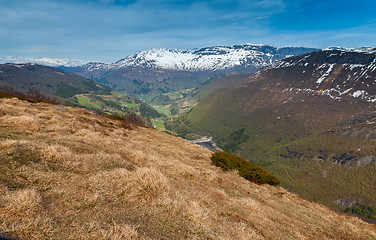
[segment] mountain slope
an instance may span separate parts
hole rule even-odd
[[[67,107],[62,108],[46,104],[32,104],[12,99],[1,99],[0,133],[2,140],[0,144],[1,165],[0,186],[1,195],[0,200],[0,231],[11,236],[29,239],[230,239],[372,239],[376,237],[376,227],[346,215],[335,213],[320,205],[309,202],[281,188],[250,183],[232,172],[224,172],[210,164],[209,151],[168,134],[95,115],[84,110]]]
[[[195,125],[210,133],[212,129],[222,129],[253,125],[254,136],[258,134],[276,135],[274,140],[278,140],[281,133],[286,127],[295,125],[296,130],[285,134],[284,138],[274,144],[282,144],[314,132],[326,130],[346,121],[350,121],[367,114],[371,115],[375,110],[376,80],[376,54],[338,51],[322,51],[285,59],[262,69],[253,75],[243,75],[243,80],[234,86],[219,90],[202,100],[186,117]]]
[[[75,94],[95,92],[102,93],[108,93],[113,91],[109,88],[77,75],[63,71],[57,68],[49,67],[31,63],[27,64],[0,64],[0,86],[5,86],[10,87],[17,91],[25,93],[34,88],[39,90],[42,94],[55,97],[59,99],[62,99],[74,96]]]
[[[73,105],[78,105],[95,110],[100,112],[113,113],[120,115],[131,112],[138,112],[147,117],[159,117],[160,115],[156,110],[144,103],[127,95],[115,92],[108,87],[72,73],[69,73],[57,68],[49,67],[30,63],[28,64],[0,64],[0,89],[10,92],[14,92],[35,97],[42,97],[46,96],[58,102]]]
[[[346,206],[339,204],[344,198],[348,202],[376,205],[376,194],[374,188],[376,149],[374,131],[376,115],[375,109],[376,81],[375,54],[372,50],[359,52],[335,50],[326,50],[285,59],[262,69],[253,75],[243,75],[243,79],[233,86],[221,89],[202,99],[199,104],[184,116],[169,124],[170,129],[177,132],[182,136],[190,136],[194,134],[211,136],[220,148],[236,153],[260,164],[282,179],[283,186],[308,198],[325,204],[336,209]]]

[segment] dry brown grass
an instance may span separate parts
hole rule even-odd
[[[186,141],[155,130],[134,126],[125,126],[122,122],[98,116],[81,109],[67,107],[63,109],[43,103],[33,104],[12,99],[0,99],[0,106],[0,208],[0,232],[16,237],[28,239],[376,239],[376,230],[374,225],[367,224],[356,218],[333,212],[325,207],[306,201],[280,187],[252,184],[232,172],[224,172],[210,164],[210,152]]]

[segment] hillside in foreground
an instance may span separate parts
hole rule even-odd
[[[250,183],[233,172],[224,172],[210,163],[211,152],[186,141],[155,130],[128,124],[121,121],[99,116],[82,109],[38,103],[29,103],[14,99],[0,99],[0,232],[9,236],[27,239],[298,239],[376,239],[376,227],[353,217],[336,213],[323,206],[307,201],[283,188]]]

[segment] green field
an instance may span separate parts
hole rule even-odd
[[[160,131],[166,131],[165,124],[164,126],[165,118],[158,118],[156,119],[151,119],[151,121],[153,125],[153,127],[154,125],[156,129]]]
[[[169,106],[154,106],[152,107],[158,111],[158,112],[167,116],[170,116],[171,114]]]
[[[79,103],[85,106],[88,106],[88,103],[91,99],[89,97],[81,96],[76,96],[77,99]]]
[[[121,116],[132,112],[140,114],[144,117],[156,118],[162,116],[157,111],[148,105],[140,101],[122,93],[117,92],[113,91],[111,95],[87,94],[80,94],[74,96],[73,101],[82,106],[96,111],[101,112],[108,114],[116,114]]]

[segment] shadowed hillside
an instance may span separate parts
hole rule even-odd
[[[376,227],[356,218],[333,212],[323,206],[306,201],[280,187],[253,184],[242,178],[235,172],[225,172],[211,164],[210,158],[211,152],[183,140],[155,130],[128,124],[122,121],[99,116],[82,109],[52,105],[44,103],[30,103],[14,99],[0,99],[0,232],[10,236],[28,239],[299,239],[376,239]]]

